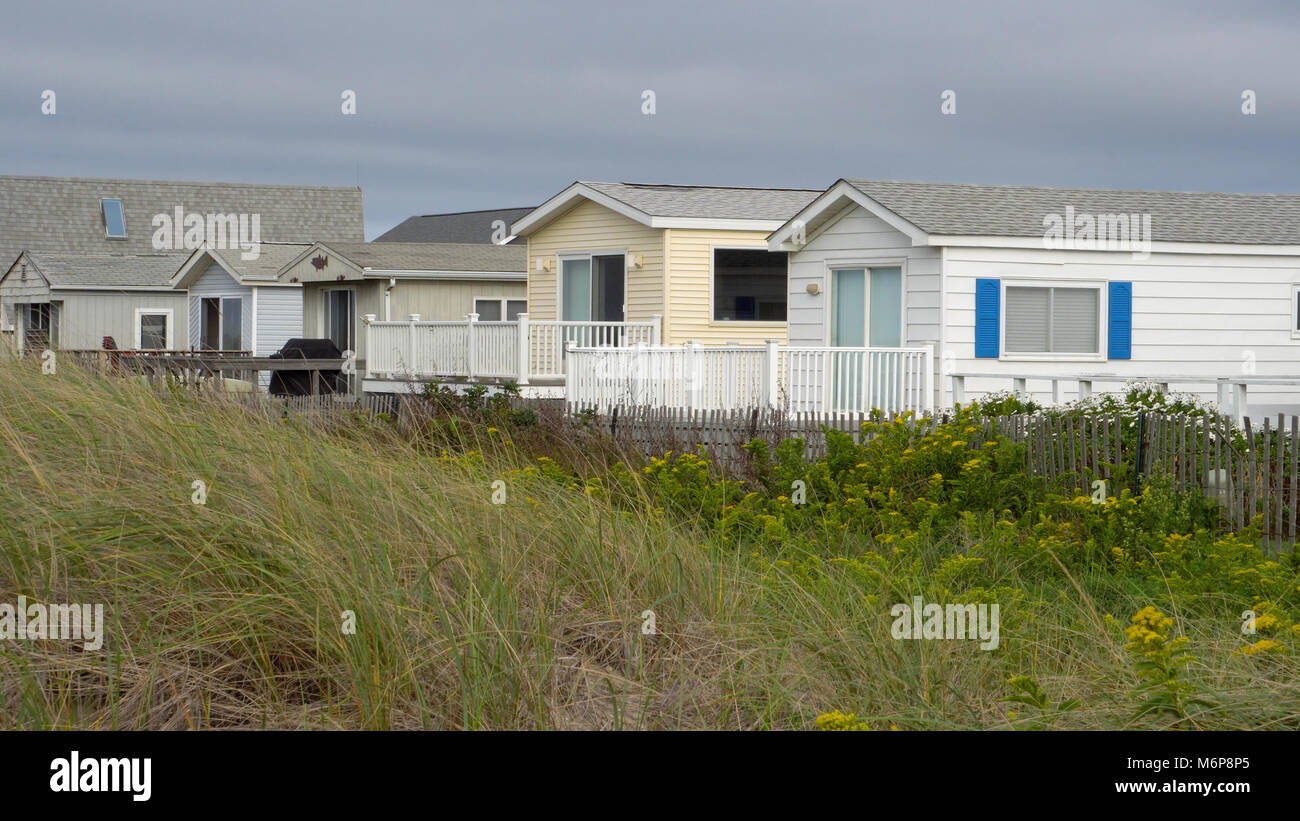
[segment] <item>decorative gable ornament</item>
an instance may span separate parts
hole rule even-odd
[[[328,259],[325,255],[319,254],[311,260],[311,263],[316,270],[322,270],[328,265]]]

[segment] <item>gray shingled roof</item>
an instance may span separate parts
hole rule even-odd
[[[169,281],[187,258],[186,253],[148,254],[75,254],[43,253],[27,253],[27,259],[49,281],[52,288],[156,287],[160,289],[169,289]]]
[[[411,216],[373,241],[380,242],[458,243],[492,244],[493,222],[499,220],[504,222],[508,231],[510,226],[534,209],[529,207],[417,216]]]
[[[0,257],[6,267],[24,250],[66,253],[153,254],[154,214],[173,214],[176,206],[200,213],[243,213],[260,215],[261,239],[266,242],[312,242],[320,240],[364,241],[362,194],[359,188],[195,182],[186,182],[0,175]],[[128,238],[112,239],[105,235],[100,199],[122,198]]]
[[[1300,244],[1300,195],[1142,191],[869,180],[846,180],[851,186],[928,233],[943,235],[979,235],[1021,237],[1043,237],[1046,214],[1064,215],[1066,207],[1072,205],[1076,214],[1151,214],[1151,239],[1157,241],[1250,244]]]
[[[527,250],[525,245],[502,245],[463,243],[399,243],[395,242],[347,243],[326,243],[327,247],[363,268],[398,271],[446,271],[527,273]]]
[[[213,254],[220,256],[226,265],[244,277],[261,278],[274,280],[282,268],[313,245],[309,243],[270,243],[262,242],[259,247],[258,259],[248,260],[241,259],[241,250],[212,250]]]
[[[582,182],[587,186],[652,216],[683,218],[764,220],[785,221],[823,192],[821,190],[752,188],[591,182]]]

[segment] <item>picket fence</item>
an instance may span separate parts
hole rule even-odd
[[[966,442],[970,451],[981,450],[984,442],[999,436],[1025,445],[1026,470],[1063,492],[1092,495],[1099,480],[1110,497],[1127,488],[1136,492],[1155,475],[1164,475],[1181,491],[1199,491],[1220,505],[1226,523],[1238,529],[1262,515],[1263,535],[1273,547],[1289,546],[1296,541],[1300,512],[1300,416],[1279,417],[1238,429],[1222,418],[1152,413],[1078,416],[1040,413],[998,416],[980,420]],[[759,439],[773,448],[788,437],[802,437],[805,458],[816,459],[826,455],[826,430],[841,431],[859,442],[874,434],[862,430],[870,415],[864,413],[788,413],[775,409],[689,409],[654,407],[616,407],[605,413],[568,414],[557,400],[515,400],[515,406],[534,408],[576,440],[592,434],[610,438],[615,445],[647,456],[703,449],[721,471],[744,472],[750,460],[744,445]],[[332,417],[340,413],[387,413],[400,423],[427,418],[428,408],[420,397],[370,396],[359,399],[343,396],[272,397],[236,394],[229,399],[271,416]],[[949,419],[943,414],[936,418],[906,418],[902,423],[917,441]]]

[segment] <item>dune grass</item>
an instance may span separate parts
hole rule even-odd
[[[972,643],[895,641],[880,606],[853,577],[831,574],[813,584],[794,583],[773,559],[727,546],[696,520],[657,513],[658,499],[616,503],[522,469],[536,462],[498,432],[479,431],[480,448],[446,455],[378,420],[331,427],[256,416],[233,404],[82,373],[70,366],[45,376],[26,363],[0,362],[0,600],[104,603],[107,623],[99,652],[61,641],[0,641],[0,728],[810,729],[821,714],[839,709],[878,729],[1101,728],[1172,726],[1174,719],[1134,716],[1138,675],[1108,612],[1121,619],[1156,600],[1106,573],[1024,574],[1008,559],[998,584],[1023,591],[1024,607],[1004,609],[1000,650],[986,653]],[[1177,723],[1186,728],[1300,727],[1300,668],[1292,655],[1242,656],[1230,621],[1171,612],[1199,658],[1188,672],[1216,705]],[[1031,675],[1054,702],[1078,698],[1075,711],[1009,717],[1007,681],[1015,675]],[[980,534],[957,528],[933,540],[933,560],[966,551]],[[567,456],[575,465],[593,457],[575,444]],[[207,483],[205,504],[193,503],[195,481]],[[646,610],[654,611],[655,634],[641,632]],[[493,500],[494,482],[507,479],[504,499]],[[355,615],[355,633],[345,629],[345,610]]]

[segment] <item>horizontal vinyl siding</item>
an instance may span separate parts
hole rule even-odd
[[[625,318],[630,321],[644,321],[654,314],[663,314],[663,231],[653,229],[589,201],[583,202],[528,237],[528,295],[531,319],[553,320],[558,318],[557,298],[558,254],[596,250],[625,249],[630,253],[643,255],[644,263],[641,269],[628,269]],[[550,259],[553,271],[537,272],[537,259]]]
[[[818,346],[829,344],[830,267],[847,262],[870,264],[873,258],[897,258],[905,260],[904,320],[903,342],[906,347],[937,345],[941,336],[940,254],[937,248],[912,246],[909,238],[862,208],[852,208],[810,239],[806,246],[791,255],[789,337],[791,345]],[[807,285],[816,282],[821,292],[815,296],[807,293]]]
[[[1239,255],[1152,254],[1147,260],[1137,260],[1127,253],[1023,249],[949,248],[946,252],[945,282],[948,288],[946,346],[953,354],[953,370],[978,373],[1059,374],[1117,374],[1123,377],[1168,377],[1173,390],[1196,393],[1202,400],[1215,401],[1214,386],[1179,384],[1176,376],[1242,376],[1246,355],[1254,355],[1255,377],[1300,377],[1300,340],[1291,339],[1292,284],[1300,281],[1300,258]],[[973,359],[974,280],[983,276],[997,279],[1132,281],[1132,359],[1078,362]],[[1300,392],[1284,386],[1251,386],[1250,403],[1261,410],[1280,404],[1300,404]],[[967,379],[967,394],[1011,389],[1010,379]],[[1040,401],[1050,398],[1050,383],[1030,381],[1028,388]],[[1076,398],[1074,382],[1066,382],[1063,391],[1066,401]],[[950,402],[949,379],[941,385]],[[1097,385],[1095,390],[1110,390],[1112,385]]]
[[[786,323],[756,322],[713,322],[712,317],[712,295],[713,249],[733,247],[767,249],[767,232],[672,229],[667,234],[670,306],[665,320],[664,343],[679,344],[692,340],[708,345],[718,345],[733,342],[744,344],[761,344],[770,338],[784,343],[787,337]]]
[[[302,289],[289,287],[258,287],[257,292],[257,323],[256,356],[267,356],[280,350],[289,339],[301,337],[303,333],[303,312]]]
[[[526,282],[485,281],[481,282],[420,280],[421,281],[400,280],[392,293],[392,311],[394,319],[405,319],[409,314],[418,313],[424,321],[440,321],[463,320],[472,311],[475,298],[507,297],[525,299],[529,290]]]

